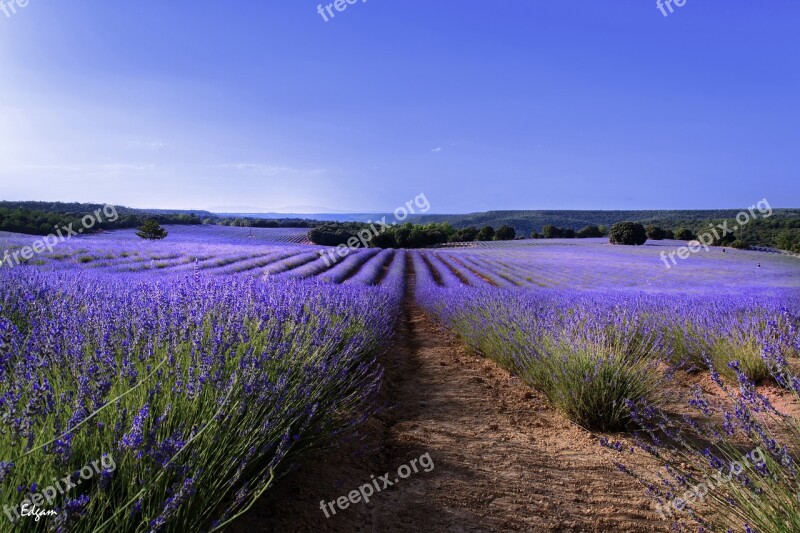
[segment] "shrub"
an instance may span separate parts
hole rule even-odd
[[[576,234],[578,238],[598,238],[603,236],[603,235],[598,226],[591,225],[587,225],[579,230]]]
[[[410,247],[411,242],[411,238],[412,229],[404,226],[399,228],[395,232],[395,239],[397,247],[401,248],[405,248]]]
[[[494,228],[490,226],[483,226],[476,237],[480,241],[489,241],[493,240],[495,233]]]
[[[136,235],[143,239],[150,240],[161,240],[167,237],[168,232],[162,228],[158,222],[154,219],[149,219],[137,230]]]
[[[694,386],[687,400],[688,413],[679,416],[642,402],[628,402],[631,418],[640,428],[635,439],[638,447],[665,466],[657,478],[650,473],[637,472],[617,462],[619,469],[643,483],[658,502],[657,510],[673,519],[673,530],[734,531],[789,533],[800,530],[800,513],[797,502],[797,451],[800,444],[796,416],[778,411],[747,377],[737,361],[731,361],[726,368],[735,374],[738,386],[731,387],[721,380],[717,368],[711,367],[710,378],[717,388],[717,395],[709,395],[698,385]],[[794,402],[800,397],[800,379],[790,371],[788,362],[768,344],[762,348],[775,380],[783,387],[791,390]],[[619,452],[627,458],[634,450],[601,438],[601,444]],[[700,488],[710,497],[697,501],[680,499],[683,494],[701,494]]]
[[[514,228],[507,225],[502,225],[495,234],[495,240],[501,241],[508,240],[512,240],[516,237],[516,233]]]
[[[393,248],[397,247],[396,237],[394,233],[389,231],[386,231],[373,235],[369,242],[370,247],[379,248]]]
[[[653,225],[648,225],[646,228],[647,238],[654,240],[662,240],[665,238],[666,232],[661,228],[657,226]]]
[[[542,235],[548,239],[553,238],[557,238],[561,236],[561,233],[560,229],[552,225],[545,225],[542,229]]]
[[[544,226],[542,231],[545,238],[576,238],[576,233],[574,229],[568,228],[561,228],[551,225]]]
[[[474,227],[462,228],[464,229],[455,230],[449,237],[449,242],[470,242],[475,241],[477,237],[479,232],[478,228]]]
[[[0,530],[90,532],[209,531],[244,511],[295,463],[348,433],[375,411],[373,395],[380,385],[382,373],[375,360],[393,331],[398,298],[386,291],[331,291],[309,284],[266,283],[238,278],[148,280],[134,283],[128,276],[44,272],[32,269],[0,270],[0,369],[4,414],[15,413],[0,434],[0,506],[13,507],[45,485],[103,457],[103,471],[94,463],[96,476],[54,496],[51,506],[60,510],[54,519],[37,523],[30,517]],[[21,303],[32,290],[38,293],[35,307]],[[61,329],[52,332],[45,325],[58,322]]]
[[[687,240],[687,241],[696,239],[695,235],[690,229],[684,228],[680,228],[675,231],[674,235],[677,240]]]
[[[610,244],[633,245],[643,245],[647,240],[647,234],[644,227],[641,224],[633,222],[621,222],[612,226],[610,233]]]
[[[308,231],[308,238],[312,243],[320,245],[333,247],[345,244],[353,237],[357,237],[357,233],[369,227],[368,225],[359,223],[335,223],[335,222],[318,226]]]
[[[637,317],[625,297],[588,296],[568,291],[529,294],[506,290],[439,289],[433,280],[423,280],[420,292],[422,305],[455,331],[469,344],[543,393],[568,418],[586,428],[605,431],[625,428],[629,415],[624,405],[627,399],[647,399],[658,404],[665,377],[658,369],[662,362],[657,346],[658,334],[641,317]]]
[[[778,248],[784,250],[792,252],[800,252],[800,229],[795,229],[791,230],[786,230],[781,232],[776,236],[775,243]]]

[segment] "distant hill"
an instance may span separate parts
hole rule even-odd
[[[364,223],[371,221],[379,220],[386,215],[387,221],[393,220],[393,215],[389,213],[312,213],[308,214],[304,213],[216,213],[216,216],[227,218],[245,218],[275,220],[287,219],[288,218],[329,222],[359,222]]]
[[[0,201],[0,208],[12,210],[19,210],[34,211],[42,213],[73,214],[87,214],[103,208],[107,204],[87,203],[62,202],[21,201]],[[215,215],[211,212],[202,210],[154,209],[139,209],[122,206],[113,206],[119,214],[162,215],[187,215],[194,214],[199,217],[214,217]]]
[[[537,210],[493,211],[465,214],[423,214],[411,215],[404,221],[417,224],[448,223],[457,228],[491,226],[495,228],[505,225],[513,227],[518,237],[529,237],[533,231],[540,233],[545,225],[578,230],[589,225],[609,227],[618,222],[627,220],[656,225],[666,229],[685,228],[697,233],[708,230],[708,224],[726,220],[733,221],[744,209],[694,210]],[[208,224],[257,227],[312,228],[320,226],[326,222],[374,222],[384,218],[390,223],[395,221],[393,213],[318,213],[298,214],[276,213],[214,213],[203,210],[138,209],[116,206],[120,219],[113,223],[105,221],[97,225],[94,229],[116,229],[138,227],[148,218],[155,218],[159,223],[185,225]],[[45,235],[53,231],[53,226],[78,223],[81,217],[103,208],[103,203],[21,202],[0,201],[0,231]],[[737,232],[735,236],[753,245],[772,246],[787,250],[800,251],[800,208],[774,209],[771,216],[766,219],[757,211],[758,216]]]
[[[409,217],[412,222],[421,224],[449,222],[454,228],[463,228],[471,226],[481,227],[486,225],[498,227],[504,224],[514,227],[518,235],[529,236],[533,231],[541,232],[543,226],[550,225],[577,230],[588,225],[609,226],[625,220],[670,227],[686,223],[713,220],[734,219],[743,209],[722,209],[720,210],[636,210],[614,211],[581,211],[559,210],[525,211],[491,211],[459,215],[442,215],[428,214]],[[800,217],[800,209],[774,209],[771,218],[779,218]]]
[[[543,226],[548,225],[578,230],[588,225],[607,226],[627,220],[667,227],[711,220],[734,219],[742,209],[721,209],[719,210],[645,210],[591,211],[569,210],[524,210],[490,211],[465,214],[421,214],[409,216],[405,221],[421,224],[449,222],[455,228],[491,226],[498,227],[505,224],[514,227],[518,235],[528,236],[534,231],[541,232]],[[385,216],[388,221],[394,221],[393,213],[317,213],[299,214],[273,213],[216,213],[221,217],[236,217],[260,219],[284,219],[288,216],[298,219],[334,222],[365,222],[379,220]],[[774,209],[772,218],[800,217],[800,209]]]
[[[91,231],[122,229],[141,226],[147,219],[154,219],[161,224],[186,225],[213,224],[217,225],[282,228],[311,228],[321,225],[324,221],[282,217],[266,219],[262,218],[222,217],[208,211],[200,210],[138,209],[121,206],[113,206],[118,216],[113,222],[108,214],[100,221],[93,224]],[[104,210],[104,204],[24,201],[0,201],[0,231],[37,235],[46,235],[53,232],[56,227],[81,227],[81,219],[95,212]]]

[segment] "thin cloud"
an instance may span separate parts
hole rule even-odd
[[[317,175],[325,173],[325,169],[301,169],[285,166],[270,165],[255,163],[230,163],[228,164],[211,165],[214,168],[233,170],[252,175],[270,176],[271,177],[283,175]]]

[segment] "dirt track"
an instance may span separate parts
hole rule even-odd
[[[613,454],[597,445],[597,437],[568,423],[536,393],[490,361],[468,353],[459,341],[432,322],[408,297],[397,345],[385,358],[386,384],[383,394],[391,407],[366,425],[362,443],[350,443],[329,454],[308,462],[281,481],[261,503],[231,529],[238,532],[283,531],[597,531],[630,532],[667,530],[667,523],[659,522],[641,488],[612,467]],[[399,467],[428,452],[436,467],[428,474],[421,470],[383,492],[375,494],[369,504],[359,503],[327,519],[320,508],[320,500],[333,500],[388,472],[392,481]]]

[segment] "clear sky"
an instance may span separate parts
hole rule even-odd
[[[217,1],[191,0],[34,0],[13,10],[2,0],[10,16],[0,11],[0,199],[110,202],[138,207],[246,211],[303,206],[344,211],[389,211],[424,192],[436,213],[452,213],[499,209],[574,209],[743,208],[767,197],[773,207],[800,207],[800,3],[795,0],[739,1],[688,0],[665,18],[653,0],[370,0],[357,2],[325,23],[315,0]]]

